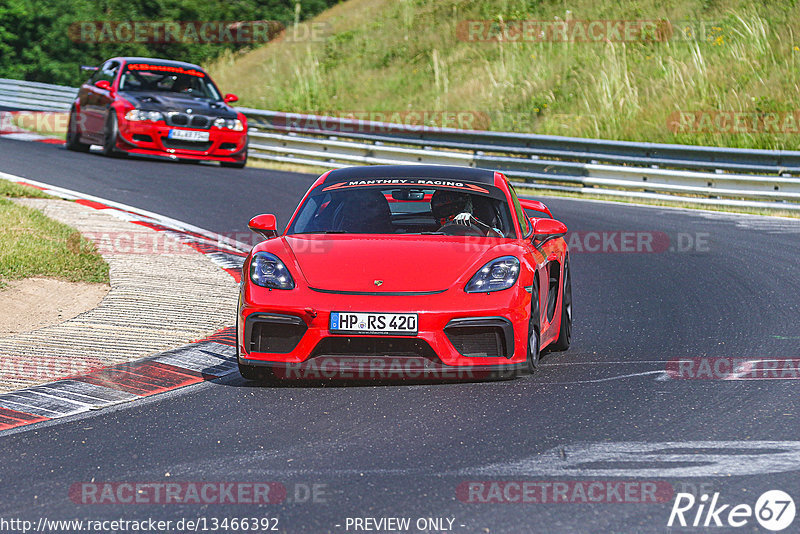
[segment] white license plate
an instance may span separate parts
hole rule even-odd
[[[178,139],[182,140],[204,142],[209,140],[209,132],[205,131],[188,130],[174,129],[170,129],[168,136],[171,139]]]
[[[418,328],[418,316],[414,313],[371,313],[349,312],[332,312],[330,318],[330,332],[335,333],[347,333],[393,335],[416,335]]]

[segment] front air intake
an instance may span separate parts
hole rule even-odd
[[[456,350],[465,357],[501,357],[510,358],[513,354],[513,327],[506,318],[469,318],[452,320],[446,327],[444,332]]]
[[[294,350],[307,330],[305,323],[299,317],[277,315],[259,314],[248,316],[245,336],[249,341],[249,352],[286,354]]]

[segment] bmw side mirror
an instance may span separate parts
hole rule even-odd
[[[251,219],[248,224],[250,230],[259,234],[268,239],[274,238],[278,235],[277,230],[277,221],[275,215],[269,214],[261,214]]]
[[[236,102],[239,100],[237,95],[230,93],[226,94],[225,94],[223,99],[225,103],[231,103]]]

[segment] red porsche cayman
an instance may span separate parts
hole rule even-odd
[[[569,252],[563,237],[568,230],[539,202],[519,199],[503,174],[484,169],[412,165],[355,167],[326,172],[311,186],[281,236],[274,215],[260,215],[250,220],[250,228],[268,238],[254,247],[244,263],[237,321],[237,349],[239,370],[246,379],[278,378],[408,378],[511,375],[537,368],[542,350],[566,350],[570,345],[572,310]],[[537,214],[529,219],[526,209]]]

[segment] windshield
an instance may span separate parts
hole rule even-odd
[[[406,180],[414,184],[382,187],[373,185],[353,186],[353,182],[332,185],[324,184],[318,187],[304,203],[287,233],[292,234],[318,233],[465,235],[504,238],[516,237],[508,205],[503,192],[492,186],[465,184],[461,183],[459,187],[418,186],[422,180],[411,178]],[[403,182],[397,179],[369,180],[380,183],[390,181]],[[428,184],[438,180],[423,180]]]
[[[195,69],[162,65],[138,64],[128,64],[120,79],[120,91],[141,91],[174,93],[186,96],[216,101],[221,100],[219,92],[205,73],[199,70]]]

